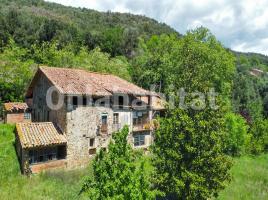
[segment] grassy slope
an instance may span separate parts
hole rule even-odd
[[[63,199],[67,200],[72,199],[78,199],[78,193],[81,186],[82,177],[89,173],[90,173],[88,169],[78,170],[66,172],[62,171],[53,172],[35,175],[30,178],[21,175],[16,155],[13,144],[14,142],[14,136],[13,132],[14,126],[6,125],[0,125],[0,195],[0,199],[6,200],[11,199],[23,199],[31,200],[42,199],[46,200],[51,199]]]
[[[91,173],[88,169],[78,170],[66,172],[62,171],[46,173],[38,175],[35,175],[30,178],[21,175],[16,155],[13,144],[14,142],[14,136],[13,132],[14,126],[6,125],[0,125],[0,199],[6,200],[11,199],[24,199],[31,200],[42,199],[46,200],[51,199],[63,199],[67,200],[72,199],[78,199],[77,195],[82,184],[83,176]],[[219,200],[229,200],[250,199],[254,200],[256,199],[260,200],[268,199],[268,154],[257,157],[252,157],[246,156],[235,160],[235,164],[232,169],[233,179],[229,186],[225,190],[220,193]],[[148,162],[147,163],[146,169],[152,170]]]
[[[247,200],[253,200],[257,199],[260,200],[264,200],[268,199],[268,154],[262,155],[257,157],[253,157],[245,156],[235,160],[235,163],[232,169],[233,180],[229,186],[225,190],[220,193],[219,200]]]

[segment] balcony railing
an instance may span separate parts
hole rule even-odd
[[[148,130],[152,130],[152,126],[150,122],[148,122],[150,121],[141,123],[135,124],[133,124],[133,131],[141,131]]]

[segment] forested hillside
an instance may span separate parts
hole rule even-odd
[[[131,56],[138,43],[138,37],[149,37],[155,34],[170,33],[176,33],[175,30],[168,26],[146,17],[130,14],[125,14],[106,12],[99,12],[94,10],[66,7],[58,4],[45,2],[42,0],[0,0],[0,35],[2,41],[0,45],[2,47],[6,45],[10,36],[14,39],[16,43],[23,47],[29,48],[34,44],[40,44],[44,42],[58,41],[61,47],[68,44],[73,43],[77,46],[85,45],[88,49],[93,49],[99,45],[103,51],[111,54],[112,56],[121,55]]]

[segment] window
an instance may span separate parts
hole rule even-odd
[[[31,114],[29,113],[24,113],[24,119],[31,119]]]
[[[108,121],[107,119],[107,115],[102,115],[101,120],[102,125],[107,125]]]
[[[123,96],[119,96],[119,105],[122,106],[124,105],[124,97]]]
[[[119,113],[114,113],[113,116],[113,124],[119,124]]]
[[[96,154],[96,148],[92,148],[94,149],[89,149],[89,155],[93,155]]]
[[[132,137],[134,137],[134,146],[141,146],[145,145],[145,135],[143,134],[136,134]]]
[[[90,138],[89,142],[89,146],[91,147],[95,147],[94,146],[95,139],[94,138]]]
[[[108,132],[108,118],[107,114],[105,114],[101,116],[101,123],[100,130],[101,134],[107,134]]]
[[[45,162],[53,160],[57,160],[58,158],[58,148],[56,147],[51,147],[53,148],[48,148],[32,150],[29,151],[29,163],[32,164],[43,162]]]
[[[73,100],[73,106],[78,106],[78,97],[77,96],[73,96],[72,102]]]
[[[87,97],[83,97],[83,106],[87,106]]]

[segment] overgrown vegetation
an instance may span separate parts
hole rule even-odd
[[[232,180],[225,190],[221,191],[219,195],[218,200],[227,200],[231,199],[240,200],[256,200],[254,199],[262,200],[266,200],[268,197],[268,183],[267,185],[268,179],[268,156],[266,153],[265,155],[255,156],[254,157],[248,156],[244,156],[235,159],[234,164],[231,170]]]
[[[241,115],[230,112],[226,114],[225,119],[226,133],[224,136],[224,152],[229,155],[234,156],[239,156],[245,154],[248,150],[250,139],[250,135],[248,131],[249,127],[246,122],[246,121]]]

